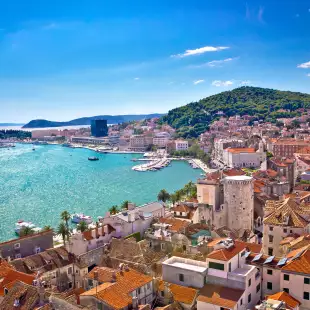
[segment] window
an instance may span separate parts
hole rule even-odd
[[[209,268],[220,270],[224,270],[224,264],[217,263],[213,262],[209,262]]]
[[[256,292],[257,294],[260,290],[260,282],[256,287]]]
[[[248,287],[252,286],[251,285],[251,279],[249,279],[248,282]]]
[[[179,281],[184,282],[184,274],[179,274]]]
[[[68,270],[68,274],[72,274],[72,267],[69,267]]]
[[[304,278],[304,284],[310,284],[310,278]]]
[[[252,302],[251,301],[251,294],[249,294],[248,297],[248,303]]]
[[[4,288],[4,294],[7,295],[9,291],[8,290],[7,288]]]
[[[284,233],[287,233],[287,229],[285,227],[283,230]]]
[[[241,257],[243,257],[245,255],[246,251],[242,251],[244,252],[241,252]]]
[[[79,274],[79,270],[77,268],[75,272],[77,273],[75,274]]]
[[[310,299],[310,297],[309,299],[310,295],[309,292],[304,292],[303,295],[303,299],[308,300]]]
[[[164,291],[161,291],[161,296],[164,297]]]
[[[288,274],[284,274],[284,278],[283,276],[284,281],[289,281],[289,275]]]
[[[14,243],[14,249],[20,249],[20,243],[16,243],[15,245]]]
[[[273,227],[271,225],[269,228],[270,231],[273,231]]]
[[[273,243],[273,236],[271,235],[268,236],[269,240],[269,243]]]
[[[229,264],[229,272],[231,272],[231,261]]]
[[[21,254],[16,254],[15,257],[15,259],[21,258]]]
[[[267,288],[268,290],[272,290],[272,282],[267,282]]]
[[[289,289],[287,288],[283,288],[283,291],[289,294]]]
[[[293,230],[290,230],[290,233],[293,233]]]
[[[165,243],[161,243],[161,250],[164,250],[165,248]]]
[[[138,296],[141,292],[141,288],[138,288],[137,291]]]
[[[240,300],[240,305],[244,304],[243,303],[243,299]]]
[[[35,247],[35,253],[37,254],[41,252],[41,251],[40,247]]]
[[[273,248],[268,248],[268,254],[269,256],[273,256]]]
[[[272,275],[273,273],[273,271],[269,269],[268,268],[267,273],[268,275]]]
[[[88,285],[92,287],[93,285],[93,280],[92,279],[88,279]]]
[[[103,307],[102,303],[98,302],[97,303],[97,308],[98,310],[102,310],[103,308]]]

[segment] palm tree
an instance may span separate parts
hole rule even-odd
[[[110,214],[113,215],[117,213],[118,213],[119,209],[118,211],[118,206],[117,205],[113,205],[109,210]]]
[[[24,227],[20,232],[20,236],[24,236],[31,235],[34,233],[33,229],[29,227]]]
[[[168,199],[172,202],[173,206],[177,201],[177,197],[175,193],[171,194],[170,195],[170,199]]]
[[[119,208],[128,210],[128,206],[130,202],[127,200],[125,200],[121,205],[121,207]]]
[[[157,198],[158,200],[163,202],[164,203],[169,200],[170,196],[170,194],[164,189],[162,189],[158,194]]]
[[[88,226],[86,222],[85,221],[81,221],[77,226],[77,230],[81,232],[83,232],[87,230],[88,228]]]
[[[52,229],[53,228],[49,225],[47,225],[43,227],[43,231],[47,231]]]
[[[64,244],[65,245],[66,238],[70,233],[68,229],[66,224],[63,222],[61,222],[58,227],[57,232],[57,234],[60,234],[62,236]]]
[[[179,201],[181,200],[184,194],[182,190],[178,190],[175,192],[176,198],[176,200]]]
[[[70,213],[67,211],[63,211],[61,214],[61,219],[65,222],[68,232],[69,230],[69,221],[71,217]]]

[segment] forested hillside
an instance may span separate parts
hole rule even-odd
[[[257,120],[261,119],[274,122],[278,117],[291,117],[299,114],[298,108],[310,108],[310,95],[302,93],[254,87],[241,87],[233,90],[224,92],[202,99],[197,102],[193,102],[181,107],[171,110],[167,115],[163,116],[162,120],[177,129],[178,136],[186,138],[196,137],[203,132],[208,129],[208,127],[214,120],[219,118],[217,112],[222,111],[228,116],[232,116],[237,114],[241,115],[253,115]],[[281,112],[280,109],[288,110],[291,112]]]

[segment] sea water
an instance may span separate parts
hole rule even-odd
[[[15,223],[20,219],[32,222],[36,225],[41,227],[48,225],[56,228],[60,221],[60,213],[64,210],[74,213],[83,213],[91,216],[95,219],[99,216],[104,216],[111,206],[120,204],[126,199],[139,205],[149,202],[156,201],[158,192],[162,189],[172,192],[183,187],[189,181],[195,182],[202,171],[199,169],[193,170],[187,162],[179,161],[172,161],[171,165],[159,171],[141,172],[134,171],[130,168],[140,163],[130,160],[142,156],[135,154],[99,154],[87,149],[75,149],[54,145],[36,145],[34,152],[31,144],[17,144],[15,148],[5,149],[0,149],[0,241],[6,240],[14,237],[14,231]],[[100,161],[89,161],[88,156],[98,156]]]

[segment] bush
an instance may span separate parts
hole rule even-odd
[[[141,236],[140,232],[136,232],[136,233],[131,234],[125,237],[124,239],[128,239],[132,237],[136,239],[137,242],[141,241]]]

